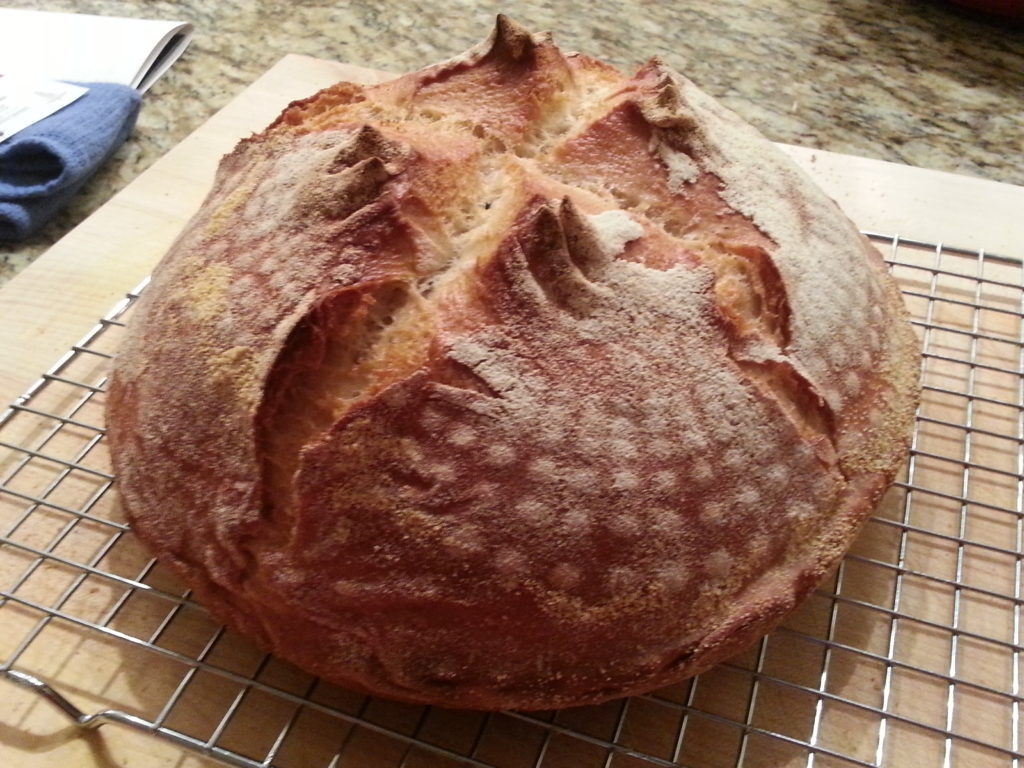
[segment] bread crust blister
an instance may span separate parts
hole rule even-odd
[[[297,103],[224,159],[209,198],[156,271],[141,301],[112,375],[108,400],[109,439],[121,497],[135,531],[224,622],[301,667],[340,684],[407,701],[480,709],[564,707],[646,691],[704,670],[775,626],[837,561],[894,477],[906,451],[917,395],[918,344],[880,256],[830,200],[762,136],[657,60],[628,77],[582,54],[569,54],[502,17],[490,40],[451,60],[373,87],[341,83]]]

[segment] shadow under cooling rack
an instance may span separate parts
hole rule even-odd
[[[334,688],[260,652],[216,623],[132,536],[110,491],[113,478],[103,442],[104,375],[139,290],[134,291],[0,418],[0,669],[9,682],[32,690],[10,714],[12,727],[31,729],[34,709],[56,706],[84,728],[112,722],[238,766],[530,766],[539,767],[952,765],[1017,766],[1021,758],[1021,604],[1024,473],[1024,275],[1018,260],[872,234],[905,295],[923,346],[923,397],[908,465],[841,565],[784,625],[745,653],[692,680],[652,694],[593,707],[534,714],[461,712],[393,703]]]

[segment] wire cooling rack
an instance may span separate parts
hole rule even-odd
[[[33,708],[58,707],[85,728],[109,722],[135,728],[236,766],[291,766],[564,768],[668,766],[1018,766],[1021,760],[1022,564],[1024,469],[1024,279],[1020,260],[871,234],[901,285],[923,344],[923,397],[907,468],[846,558],[798,612],[749,651],[690,681],[658,692],[601,706],[542,713],[470,713],[404,705],[358,695],[324,684],[257,650],[216,623],[132,536],[110,490],[112,477],[103,441],[104,372],[138,292],[134,291],[0,418],[0,671],[8,681],[37,691],[14,719],[28,729]]]

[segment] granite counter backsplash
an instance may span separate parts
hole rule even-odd
[[[628,70],[657,55],[760,128],[772,140],[1024,184],[1024,29],[934,0],[702,0],[613,2],[602,0],[568,11],[568,4],[539,0],[515,3],[463,0],[442,3],[407,0],[312,2],[305,0],[150,1],[136,0],[17,0],[3,5],[34,9],[185,20],[194,23],[197,33],[188,51],[148,93],[134,135],[56,220],[27,243],[0,243],[0,285],[19,271],[287,53],[300,53],[398,72],[411,70],[458,53],[489,34],[497,12],[505,12],[534,31],[551,30],[562,48],[582,51]]]

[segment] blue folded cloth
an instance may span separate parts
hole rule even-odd
[[[135,124],[141,102],[139,93],[131,87],[112,83],[77,83],[90,90],[76,101],[0,143],[0,240],[22,240],[34,233],[64,207],[81,187],[127,138]]]

